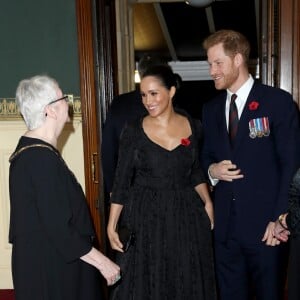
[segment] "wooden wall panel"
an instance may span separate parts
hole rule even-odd
[[[80,83],[81,105],[83,120],[84,159],[85,169],[86,197],[93,220],[97,236],[98,243],[101,244],[102,232],[98,202],[99,196],[99,165],[97,162],[99,158],[99,131],[97,119],[96,95],[95,86],[95,70],[94,47],[93,43],[94,37],[93,26],[92,1],[78,0],[76,2],[78,41],[79,62],[80,72]]]
[[[292,93],[292,77],[293,65],[292,67],[293,61],[293,36],[294,32],[293,15],[292,8],[293,10],[293,4],[294,0],[280,0],[279,13],[280,22],[279,43],[280,47],[279,54],[279,84],[281,88],[291,93]]]
[[[288,91],[292,94],[295,101],[297,102],[298,106],[300,102],[299,97],[299,91],[300,85],[299,81],[300,63],[299,59],[300,51],[300,35],[299,31],[300,25],[300,11],[299,4],[300,0],[279,0],[279,18],[280,16],[279,24],[280,34],[279,69],[280,87]]]

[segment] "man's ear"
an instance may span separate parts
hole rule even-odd
[[[239,66],[243,64],[243,56],[239,53],[237,53],[234,58],[234,62],[236,66]]]

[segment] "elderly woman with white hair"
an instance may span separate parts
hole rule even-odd
[[[16,300],[32,300],[101,299],[99,270],[110,286],[120,278],[120,268],[93,246],[93,240],[95,235],[84,193],[80,185],[64,161],[57,148],[57,140],[65,124],[69,119],[68,97],[63,95],[58,83],[49,76],[37,76],[20,81],[16,94],[16,101],[28,129],[20,138],[16,149],[10,158],[10,173],[9,182],[11,209],[9,239],[12,244],[12,271]]]

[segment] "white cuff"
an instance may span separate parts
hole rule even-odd
[[[209,168],[208,169],[208,173],[209,179],[212,185],[212,186],[216,186],[216,185],[219,181],[219,180],[212,177],[210,173]]]

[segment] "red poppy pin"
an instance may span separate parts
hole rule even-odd
[[[189,138],[182,138],[181,141],[181,145],[185,146],[189,146],[191,142],[190,142]]]
[[[251,110],[254,111],[252,110],[257,110],[259,106],[259,103],[256,101],[252,101],[248,106],[250,111]]]

